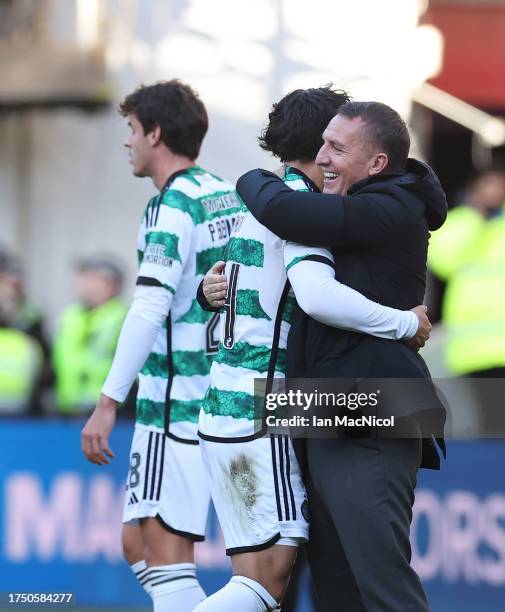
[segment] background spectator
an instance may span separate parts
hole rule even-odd
[[[442,321],[446,326],[448,334],[445,351],[446,364],[452,374],[474,378],[505,378],[505,217],[504,213],[505,193],[505,174],[497,170],[490,170],[480,175],[471,183],[466,204],[451,210],[445,225],[431,236],[429,252],[429,264],[436,275],[447,283],[442,306]],[[497,386],[479,382],[473,384],[481,406],[480,416],[482,427],[496,435],[502,427],[495,407]]]
[[[78,262],[75,273],[75,289],[78,303],[69,306],[64,310],[59,328],[55,338],[54,353],[54,364],[56,375],[56,392],[58,405],[61,412],[70,415],[78,415],[91,411],[94,407],[111,364],[120,330],[126,313],[126,307],[120,296],[123,282],[123,274],[118,265],[106,257],[92,256]]]
[[[0,357],[1,361],[0,372],[0,400],[2,412],[20,412],[34,414],[42,413],[48,390],[53,382],[50,344],[45,331],[44,314],[26,297],[22,265],[19,259],[6,251],[0,251]]]

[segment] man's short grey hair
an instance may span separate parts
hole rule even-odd
[[[350,119],[359,118],[365,123],[366,138],[370,146],[377,147],[387,154],[389,160],[384,172],[390,174],[399,174],[404,171],[410,148],[410,137],[408,129],[404,121],[396,111],[383,103],[372,101],[365,102],[351,101],[341,106],[337,113]]]

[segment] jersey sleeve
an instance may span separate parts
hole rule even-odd
[[[332,269],[334,269],[334,259],[332,253],[327,249],[323,247],[311,247],[293,242],[284,242],[284,262],[287,273],[295,265],[302,261],[315,261],[328,266]]]
[[[171,293],[175,294],[185,265],[189,256],[194,223],[186,207],[182,194],[178,196],[176,192],[169,193],[163,196],[163,202],[155,201],[150,203],[147,208],[144,217],[139,238],[139,267],[137,281],[137,285],[144,286],[161,286]]]
[[[412,311],[402,311],[377,304],[353,289],[335,280],[332,255],[324,248],[313,249],[309,247],[287,243],[284,250],[287,274],[299,305],[308,315],[324,324],[389,339],[398,339],[411,338],[416,334],[418,326],[417,316]]]
[[[138,374],[149,355],[170,306],[171,294],[158,287],[146,287],[140,286],[136,288],[134,297],[131,307],[123,324],[110,370],[102,389],[102,393],[119,402],[124,402]]]

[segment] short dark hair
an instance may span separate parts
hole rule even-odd
[[[199,98],[197,93],[188,85],[176,79],[147,86],[142,85],[132,93],[127,96],[118,106],[118,112],[123,116],[135,114],[143,128],[145,134],[151,132],[156,125],[160,126],[162,142],[174,153],[185,156],[192,160],[197,159],[201,145],[208,128],[208,117],[204,104]]]
[[[268,117],[269,121],[258,140],[261,148],[272,153],[283,162],[296,160],[305,161],[314,161],[323,143],[322,134],[329,122],[336,114],[341,105],[349,101],[349,97],[346,92],[339,90],[334,90],[331,83],[323,87],[307,89],[297,89],[286,95],[278,102],[274,104]]]
[[[337,113],[350,119],[361,118],[365,124],[366,135],[371,145],[380,147],[388,156],[389,162],[384,171],[390,173],[400,173],[404,171],[410,148],[410,138],[407,126],[399,114],[392,108],[382,103],[373,101],[367,102],[352,101],[342,106]]]

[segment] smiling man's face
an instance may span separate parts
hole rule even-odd
[[[324,143],[317,156],[316,162],[322,169],[324,173],[324,193],[345,195],[350,187],[356,182],[376,173],[374,169],[377,159],[377,154],[367,140],[366,125],[360,117],[352,118],[337,114],[329,123],[323,134]]]

